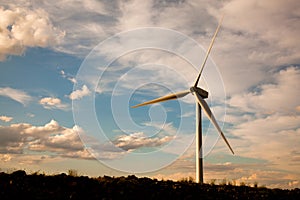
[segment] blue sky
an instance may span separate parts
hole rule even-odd
[[[209,43],[223,13],[223,23],[200,82],[200,86],[209,91],[208,102],[236,154],[233,156],[207,119],[203,117],[204,141],[204,178],[207,183],[212,179],[221,180],[225,178],[236,182],[255,183],[272,187],[291,188],[300,187],[300,151],[299,147],[300,121],[299,87],[300,83],[299,4],[296,0],[284,1],[244,1],[240,0],[222,1],[128,1],[95,1],[91,0],[75,1],[62,0],[52,4],[47,1],[1,1],[0,9],[0,170],[24,169],[31,172],[40,170],[50,174],[64,172],[74,168],[81,174],[92,176],[109,175],[117,176],[130,174],[176,180],[195,175],[195,150],[194,145],[195,119],[193,95],[177,100],[131,110],[132,105],[173,92],[186,89],[193,84]]]

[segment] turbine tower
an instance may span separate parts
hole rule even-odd
[[[195,96],[196,106],[196,183],[203,183],[203,166],[202,145],[202,127],[201,114],[201,110],[203,110],[205,114],[211,122],[215,127],[229,148],[233,155],[234,153],[230,145],[221,129],[218,124],[215,118],[208,105],[204,99],[208,97],[208,92],[198,87],[198,83],[200,79],[202,72],[207,60],[221,25],[223,17],[222,17],[215,32],[207,51],[203,62],[201,66],[200,71],[196,80],[193,86],[188,90],[183,91],[171,94],[151,100],[131,107],[136,108],[142,106],[161,102],[180,98],[185,96],[190,93]]]

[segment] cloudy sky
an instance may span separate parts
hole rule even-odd
[[[129,106],[166,94],[186,89],[193,84],[208,46],[220,19],[224,15],[223,22],[199,85],[209,92],[208,102],[235,152],[233,156],[207,119],[203,116],[204,148],[204,181],[209,182],[213,179],[240,182],[285,188],[300,187],[300,99],[300,5],[297,0],[251,1],[234,0],[214,1],[205,0],[197,1],[162,0],[136,1],[101,1],[89,0],[77,1],[61,0],[53,4],[48,1],[4,1],[0,3],[0,167],[3,172],[23,168],[29,172],[42,171],[49,174],[65,172],[69,169],[75,169],[81,174],[92,176],[112,175],[117,176],[130,174],[176,180],[195,175],[195,150],[194,146],[195,118],[195,107],[192,94],[179,100],[133,109]]]

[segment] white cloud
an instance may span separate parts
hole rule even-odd
[[[114,144],[118,147],[119,147],[127,151],[128,151],[144,147],[155,147],[160,146],[170,141],[175,138],[172,136],[165,136],[160,138],[156,137],[148,137],[141,132],[137,132],[129,135],[122,135],[118,137],[114,140]]]
[[[225,12],[226,18],[226,26],[231,28],[237,31],[241,31],[245,33],[256,35],[273,46],[279,48],[279,51],[286,50],[288,54],[280,54],[283,55],[275,60],[279,62],[286,59],[287,57],[292,58],[299,49],[300,42],[296,39],[300,32],[299,27],[299,23],[297,16],[299,11],[299,7],[295,5],[297,5],[297,0],[291,0],[284,2],[277,0],[270,2],[266,1],[262,2],[258,0],[254,1],[247,1],[235,0],[228,2],[224,3],[223,11]]]
[[[189,118],[195,116],[195,111],[189,111],[191,112],[182,113],[184,114],[177,116],[180,117],[185,118],[183,117]]]
[[[64,79],[66,77],[65,72],[64,70],[61,70],[60,73]]]
[[[48,15],[43,9],[32,10],[25,8],[20,7],[16,7],[11,9],[6,9],[0,6],[0,17],[1,15],[0,26],[1,31],[0,34],[0,44],[6,44],[4,45],[0,45],[0,61],[5,59],[8,55],[22,55],[27,47],[42,47],[51,46],[60,41],[64,37],[64,33],[57,28],[53,26],[48,17]]]
[[[70,99],[72,100],[81,99],[82,97],[90,95],[91,92],[90,91],[86,85],[83,85],[81,91],[80,89],[78,90],[73,91],[69,96]]]
[[[221,8],[213,8],[212,15],[219,17],[221,13],[225,14],[223,25],[217,42],[212,53],[215,61],[219,66],[224,79],[227,92],[231,94],[236,93],[243,92],[248,89],[256,86],[262,82],[269,79],[269,73],[271,69],[278,69],[283,65],[285,66],[300,62],[299,57],[299,49],[300,45],[296,35],[300,35],[299,22],[297,15],[299,11],[297,0],[292,0],[285,2],[278,0],[272,1],[251,1],[233,0],[224,2]]]
[[[35,114],[31,113],[26,113],[26,117],[27,116],[31,118],[35,117]]]
[[[13,7],[17,5],[20,7],[29,7],[36,10],[41,9],[45,10],[54,25],[65,31],[65,37],[58,45],[54,46],[56,50],[85,57],[91,49],[102,40],[115,30],[116,19],[111,15],[120,15],[116,11],[118,2],[107,2],[87,0],[71,2],[67,0],[57,1],[55,5],[46,1],[38,1],[34,0],[29,3],[17,1],[13,3],[11,1],[7,4]]]
[[[78,135],[76,125],[72,128],[68,128],[61,126],[55,121],[51,120],[50,122],[42,126],[34,126],[30,124],[22,123],[16,124],[12,124],[9,126],[0,126],[0,153],[4,155],[14,153],[21,154],[25,151],[38,152],[50,152],[55,155],[63,157],[80,157],[79,155],[86,151]],[[85,155],[85,156],[80,158],[86,159],[86,158],[90,159],[93,157]]]
[[[13,117],[6,116],[2,115],[1,117],[0,115],[0,120],[5,122],[9,122],[14,119],[13,118]]]
[[[52,158],[60,157],[63,158],[71,158],[92,160],[96,157],[99,159],[114,159],[123,156],[126,152],[120,150],[107,144],[99,144],[96,139],[85,135],[84,130],[76,125],[71,128],[61,126],[56,120],[52,120],[48,123],[40,126],[35,126],[31,124],[25,123],[12,124],[8,126],[0,126],[0,159],[10,161],[9,155],[34,155],[47,156],[50,154]],[[89,142],[91,149],[85,147],[81,139]],[[30,159],[24,162],[36,162]],[[43,160],[39,159],[36,161],[40,162]],[[22,160],[18,158],[18,160],[23,162]]]
[[[300,117],[288,116],[273,115],[264,118],[264,117],[244,122],[239,125],[235,125],[234,129],[230,131],[234,136],[238,137],[238,139],[231,139],[232,145],[236,150],[239,154],[252,157],[264,159],[277,164],[276,168],[277,167],[283,167],[286,169],[291,169],[298,166],[298,168],[300,163],[295,162],[297,161],[292,159],[298,156],[291,153],[298,150],[297,145],[299,142],[300,121]]]
[[[297,108],[299,105],[298,97],[300,96],[300,69],[292,66],[282,70],[272,75],[272,82],[263,84],[257,87],[256,91],[248,93],[242,94],[237,94],[233,96],[229,101],[229,106],[236,107],[246,112],[251,112],[257,114],[272,114],[276,113],[293,114],[297,115]]]
[[[297,145],[299,141],[300,120],[298,108],[299,104],[298,98],[300,94],[300,71],[298,67],[291,66],[269,75],[268,81],[260,85],[251,92],[233,95],[228,102],[229,105],[227,122],[233,124],[229,131],[235,137],[231,139],[233,148],[241,155],[267,160],[275,165],[272,167],[278,169],[283,169],[292,171],[299,167],[297,154],[293,153],[298,151]]]
[[[24,105],[24,106],[28,104],[32,99],[32,97],[30,96],[25,92],[21,90],[15,89],[8,87],[4,87],[6,88],[0,88],[0,96],[5,96],[10,98]]]
[[[72,83],[74,84],[77,83],[76,79],[70,75],[65,72],[64,70],[60,70],[60,73],[62,77],[68,80]]]
[[[84,149],[83,145],[74,127],[70,129],[59,126],[55,121],[52,121],[44,127],[41,127],[41,129],[35,128],[29,131],[30,135],[34,135],[33,137],[38,133],[45,133],[49,132],[49,135],[41,137],[39,135],[39,139],[33,140],[29,142],[29,146],[28,149],[34,151],[43,152],[47,151],[65,154],[62,156],[79,151],[83,151]]]
[[[148,1],[142,5],[137,1],[122,2],[118,1],[108,3],[85,1],[70,4],[65,1],[59,1],[55,6],[45,2],[33,1],[29,4],[18,2],[10,4],[22,7],[31,7],[37,10],[42,9],[47,10],[49,16],[55,24],[67,31],[64,44],[56,49],[63,51],[86,55],[99,42],[115,33],[133,28],[156,26],[174,29],[190,36],[206,47],[209,43],[221,11],[225,13],[224,22],[211,55],[221,71],[228,94],[239,93],[256,85],[268,78],[268,70],[272,67],[276,68],[279,64],[296,63],[299,54],[298,45],[294,38],[299,34],[299,30],[295,24],[295,17],[297,0],[287,3],[279,1],[259,3],[236,0],[232,1],[220,2],[205,1],[201,3],[194,1],[183,2],[181,1],[167,2]],[[190,81],[194,80],[193,72],[174,61],[168,65],[174,67],[182,73],[187,72]],[[166,55],[162,55],[147,59],[158,61]],[[80,20],[76,20],[74,16],[85,16]],[[174,77],[169,77],[166,81],[174,82]],[[62,13],[69,13],[67,17]],[[56,5],[62,9],[57,10]],[[248,78],[249,73],[253,76]],[[98,21],[102,22],[100,26]],[[263,30],[268,27],[267,31]]]
[[[154,13],[150,11],[152,10],[153,2],[152,0],[146,1],[144,3],[140,3],[140,1],[136,0],[133,0],[125,2],[120,1],[120,8],[122,15],[119,19],[119,25],[121,30],[127,30],[138,27],[142,27],[154,25],[151,23],[154,15]]]
[[[43,97],[45,98],[40,99],[39,103],[45,108],[48,109],[60,109],[64,110],[68,108],[68,105],[67,104],[63,104],[59,98],[47,97]]]
[[[77,83],[76,79],[73,77],[68,77],[67,79],[74,84]]]
[[[172,136],[176,135],[177,131],[176,127],[174,127],[172,122],[166,123],[168,122],[163,122],[163,123],[159,121],[157,122],[154,121],[152,117],[152,122],[147,122],[141,123],[147,127],[150,127],[155,129],[159,131],[158,132],[169,135],[174,135]]]

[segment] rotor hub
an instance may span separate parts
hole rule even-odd
[[[207,91],[203,89],[198,87],[192,86],[190,89],[191,93],[196,92],[200,95],[203,99],[208,98],[208,92]]]

